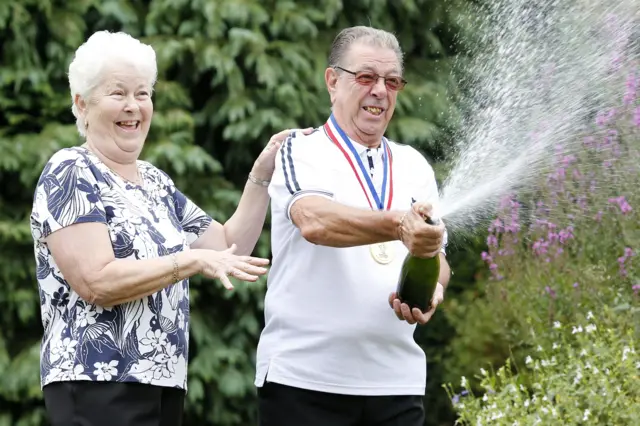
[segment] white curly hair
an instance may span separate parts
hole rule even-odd
[[[72,103],[72,111],[76,119],[76,126],[81,136],[86,136],[86,125],[75,103],[76,94],[84,99],[88,99],[96,87],[100,85],[104,78],[105,64],[123,63],[132,64],[148,77],[151,89],[155,84],[157,77],[157,65],[155,52],[152,47],[123,32],[97,31],[84,43],[77,49],[70,65],[68,74]]]

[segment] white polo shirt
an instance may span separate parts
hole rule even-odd
[[[290,206],[302,196],[322,196],[344,205],[371,210],[363,189],[344,155],[321,127],[308,136],[298,134],[286,140],[279,154],[269,191],[271,198],[273,263],[269,274],[265,305],[265,325],[257,350],[256,386],[261,387],[267,381],[311,390],[356,395],[424,395],[426,383],[426,356],[413,337],[415,326],[398,320],[388,302],[389,293],[395,291],[402,263],[408,251],[400,241],[394,241],[395,259],[385,266],[373,260],[368,246],[335,248],[313,244],[304,239],[289,217]],[[388,141],[392,160],[393,199],[389,210],[408,210],[414,201],[428,201],[434,204],[438,202],[438,192],[433,170],[423,156],[414,148]],[[372,155],[373,171],[372,181],[380,194],[383,180],[382,148],[370,150],[352,141],[355,150],[370,174],[368,155]]]

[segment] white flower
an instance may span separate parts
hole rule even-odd
[[[594,317],[593,313],[590,310],[587,315],[587,319],[593,319]]]
[[[523,406],[524,404],[525,409],[527,407],[529,407],[530,403],[529,399],[528,399],[526,401],[525,399]]]
[[[483,368],[480,368],[480,372],[482,376],[486,376],[487,375],[487,371]]]
[[[181,308],[178,308],[178,327],[183,330],[185,329],[185,316]]]
[[[630,348],[625,346],[623,349],[622,360],[623,361],[625,361],[627,358],[627,356],[629,353],[633,354],[635,352]]]
[[[78,342],[67,337],[62,340],[57,340],[51,343],[50,354],[50,359],[51,363],[56,363],[59,359],[68,360],[75,358],[76,346]]]
[[[589,333],[590,333],[596,330],[596,325],[594,324],[590,324],[586,326],[586,332]]]
[[[527,356],[527,358],[525,360],[525,364],[529,365],[527,364],[529,364],[534,360],[530,357],[532,356]]]
[[[587,353],[586,349],[582,349],[581,353],[580,351],[580,356],[582,357],[587,355]]]
[[[461,387],[465,388],[469,385],[468,384],[467,380],[465,376],[462,376],[461,381]]]
[[[69,360],[61,363],[59,368],[52,369],[50,374],[53,375],[55,369],[55,374],[57,378],[63,381],[88,380],[90,380],[90,377],[84,374],[84,366],[80,364],[74,365],[73,361]]]
[[[118,360],[111,360],[108,364],[103,362],[97,362],[93,364],[96,369],[93,373],[98,381],[110,381],[113,376],[117,375],[117,366],[119,362]]]
[[[168,343],[167,338],[167,334],[159,329],[154,332],[149,329],[146,334],[146,337],[141,339],[140,342],[142,345],[150,347],[155,350],[160,352]]]
[[[584,415],[582,420],[585,421],[587,421],[588,420],[590,415],[590,411],[589,409],[585,409]]]
[[[554,328],[557,329],[561,328],[561,323],[559,321],[555,321],[553,325]]]
[[[552,349],[559,349],[560,347],[560,345],[558,343],[554,342],[552,346]]]
[[[502,412],[496,412],[498,413],[493,413],[489,420],[496,420],[501,418],[505,416],[504,415]]]
[[[581,371],[577,371],[576,376],[575,376],[573,384],[578,384],[582,377]]]
[[[581,326],[575,327],[575,325],[572,329],[572,334],[574,334],[581,333],[583,330]]]
[[[98,309],[101,309],[98,307],[95,311],[92,305],[87,304],[81,309],[76,311],[76,326],[80,328],[96,323],[95,316],[99,313]]]
[[[155,379],[159,379],[162,377],[168,378],[172,376],[176,371],[175,366],[178,362],[178,358],[176,354],[177,347],[176,345],[168,344],[166,347],[166,353],[160,353],[155,356],[153,360],[156,364],[156,368],[153,375]]]
[[[544,351],[543,350],[543,349],[539,344],[537,347],[537,351],[540,352]]]

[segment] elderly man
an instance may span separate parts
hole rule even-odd
[[[425,324],[441,301],[449,276],[449,268],[444,256],[446,237],[444,226],[429,226],[424,219],[439,199],[433,170],[423,156],[412,147],[389,141],[383,136],[394,111],[398,92],[404,88],[402,52],[396,37],[385,31],[364,27],[351,27],[340,32],[333,43],[325,76],[333,111],[325,124],[310,134],[291,137],[283,144],[269,190],[272,201],[272,233],[273,261],[265,304],[266,324],[258,346],[256,385],[259,389],[260,425],[265,426],[320,426],[391,425],[418,426],[424,423],[423,397],[426,383],[426,356],[413,337],[416,323]],[[440,283],[437,287],[430,311],[424,312],[401,303],[394,294],[403,260],[409,252],[416,256],[441,256]]]

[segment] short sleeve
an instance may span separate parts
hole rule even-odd
[[[173,198],[176,215],[186,235],[188,244],[192,244],[209,228],[213,218],[186,196],[181,191],[174,187]]]
[[[285,139],[276,158],[275,168],[269,188],[269,193],[274,211],[282,211],[288,220],[291,220],[290,215],[291,206],[298,200],[304,197],[313,195],[333,199],[334,195],[331,186],[331,180],[327,175],[327,168],[323,161],[322,152],[316,144],[316,138],[321,137],[317,130],[310,135],[294,134]]]
[[[172,202],[175,214],[184,232],[189,245],[193,244],[208,228],[212,222],[212,218],[203,210],[177,188],[171,178],[162,170],[155,168],[156,172],[159,173]]]
[[[45,166],[36,186],[31,217],[32,234],[36,240],[42,241],[51,234],[58,230],[74,224],[91,222],[106,223],[106,215],[100,192],[99,181],[104,182],[104,178],[97,168],[76,151],[69,149],[60,151],[53,155]]]

